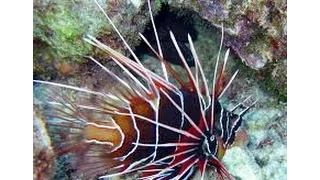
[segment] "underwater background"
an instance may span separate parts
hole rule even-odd
[[[281,180],[287,177],[287,62],[286,1],[262,0],[257,1],[235,0],[216,1],[204,0],[187,0],[183,1],[155,0],[153,4],[154,15],[161,41],[165,44],[170,41],[167,31],[171,29],[177,35],[177,40],[184,49],[188,51],[187,33],[191,33],[198,56],[202,63],[207,78],[212,80],[212,73],[221,37],[221,25],[223,21],[225,30],[224,51],[230,47],[231,53],[228,66],[228,70],[240,69],[239,73],[223,100],[223,106],[232,107],[242,99],[250,95],[259,98],[259,102],[244,116],[243,127],[247,132],[241,135],[242,140],[234,147],[228,150],[223,160],[230,173],[238,179],[249,180],[260,179]],[[84,57],[90,55],[97,58],[106,66],[115,71],[120,70],[104,53],[85,42],[82,38],[89,34],[118,51],[129,57],[129,53],[92,0],[75,0],[71,1],[59,0],[54,1],[46,0],[34,0],[33,19],[34,26],[33,33],[33,75],[35,79],[73,84],[80,86],[106,88],[113,84],[105,79],[105,74]],[[150,19],[146,2],[141,0],[111,0],[109,1],[99,1],[130,45],[143,60],[144,64],[155,72],[159,71],[160,64],[145,48],[138,35],[139,31],[148,36],[150,28]],[[44,119],[37,107],[37,102],[43,92],[40,87],[34,85],[34,127],[33,140],[34,179],[68,179],[72,170],[68,169],[68,158],[53,159],[53,150],[50,146],[50,139],[43,123]],[[176,70],[181,69],[175,53],[171,53],[171,48],[169,43],[164,48]],[[213,179],[212,173],[208,170],[206,178]]]

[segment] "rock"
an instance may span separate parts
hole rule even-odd
[[[287,40],[286,24],[287,8],[286,1],[283,0],[279,1],[268,0],[250,1],[235,0],[229,1],[221,1],[199,0],[193,1],[189,0],[181,1],[175,1],[169,0],[168,4],[179,9],[190,9],[196,12],[204,19],[208,20],[213,25],[221,29],[221,23],[224,23],[224,27],[226,36],[225,46],[230,47],[237,52],[238,56],[249,66],[254,69],[261,69],[268,63],[285,58],[286,58],[286,48]]]
[[[79,1],[62,1],[64,0],[52,1],[38,0],[34,1],[33,20],[34,27],[33,32],[34,58],[34,76],[40,79],[49,80],[64,77],[65,69],[60,66],[62,62],[68,62],[68,64],[81,65],[87,62],[85,56],[89,55],[99,57],[99,59],[107,59],[106,55],[83,40],[88,35],[94,36],[111,47],[123,53],[128,53],[118,36],[114,31],[101,11],[93,1],[77,0]],[[142,1],[133,1],[130,3],[124,0],[120,1],[111,0],[113,1],[99,1],[100,4],[108,14],[118,28],[131,46],[133,47],[140,41],[138,33],[142,31],[149,18],[147,9],[142,9]],[[69,75],[75,75],[78,73],[68,74]]]
[[[226,165],[226,166],[229,171],[236,179],[241,180],[260,180],[262,176],[261,175],[260,169],[258,165],[259,164],[256,164],[254,160],[247,150],[245,148],[235,147],[230,149],[226,152],[226,153],[223,159],[223,161]]]
[[[53,177],[54,173],[55,165],[54,152],[51,146],[51,142],[50,138],[47,133],[46,127],[44,125],[42,117],[37,113],[34,110],[33,129],[33,179],[41,180],[42,179],[50,179]]]

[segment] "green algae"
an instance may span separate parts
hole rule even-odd
[[[33,65],[34,71],[34,75],[41,79],[46,79],[46,80],[55,78],[59,73],[56,72],[60,70],[56,67],[56,63],[67,62],[71,64],[83,63],[85,60],[84,56],[93,54],[93,47],[82,39],[88,35],[96,36],[101,32],[111,31],[109,25],[105,22],[105,18],[97,8],[93,2],[79,0],[67,1],[59,0],[54,2],[48,1],[40,1],[34,5],[33,18],[33,42],[34,48],[33,52],[34,58]]]

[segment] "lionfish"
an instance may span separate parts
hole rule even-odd
[[[209,87],[189,33],[188,40],[195,64],[195,73],[193,74],[184,57],[172,32],[170,30],[170,36],[187,74],[187,80],[183,80],[163,56],[152,13],[150,0],[148,0],[148,6],[155,37],[157,41],[158,51],[153,48],[145,37],[140,33],[139,35],[161,62],[162,76],[146,68],[135,54],[99,3],[95,1],[134,59],[132,60],[102,43],[92,36],[85,37],[86,41],[106,52],[123,71],[124,78],[119,76],[92,57],[87,57],[107,73],[110,78],[119,84],[113,90],[97,91],[81,87],[58,83],[38,80],[32,82],[48,86],[47,97],[42,99],[44,106],[43,114],[47,117],[46,123],[57,157],[67,154],[77,172],[90,179],[98,177],[104,179],[111,177],[127,175],[137,175],[136,179],[188,179],[193,175],[196,169],[200,169],[201,179],[204,179],[205,172],[207,167],[213,168],[217,179],[234,179],[221,161],[226,151],[233,143],[243,120],[243,115],[257,102],[245,107],[243,102],[248,101],[249,97],[230,110],[223,107],[219,101],[237,75],[238,69],[228,81],[225,71],[229,50],[226,51],[222,67],[218,64],[223,40],[223,25],[219,53],[214,69],[212,88]],[[63,90],[73,91],[77,93],[78,101],[66,94]],[[242,108],[240,113],[236,114],[234,110]],[[173,79],[178,85],[171,83],[169,77]]]

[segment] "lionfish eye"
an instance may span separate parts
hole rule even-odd
[[[208,145],[207,149],[208,147],[207,153],[214,155],[216,154],[218,143],[217,145],[217,140],[214,134],[210,134],[210,136],[208,133],[207,138],[207,144],[208,142],[207,146]]]
[[[210,140],[211,142],[215,140],[215,136],[213,134],[210,138]]]

